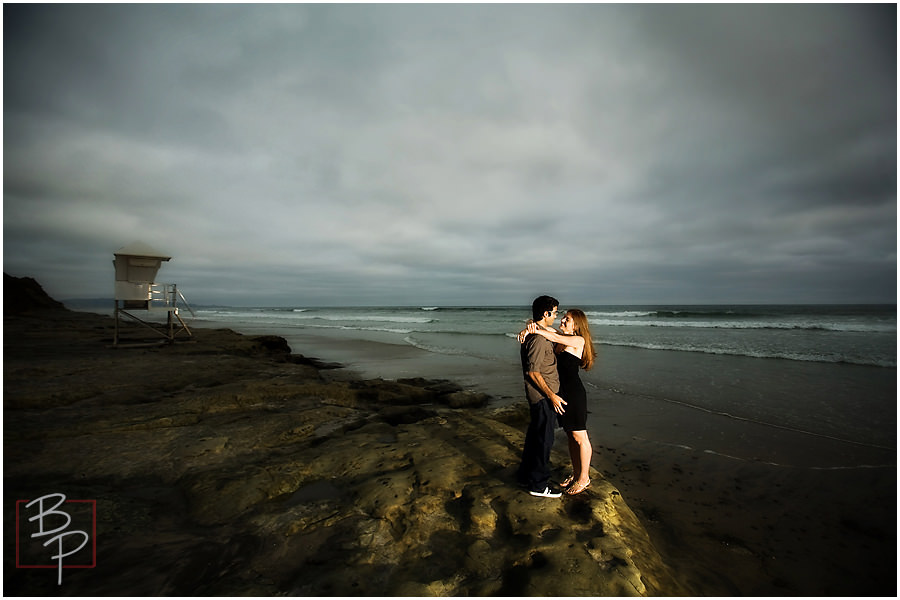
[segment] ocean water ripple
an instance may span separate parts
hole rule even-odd
[[[795,465],[753,458],[748,458],[709,449],[699,450],[687,445],[670,443],[657,440],[652,440],[639,436],[634,436],[633,439],[656,445],[669,447],[690,452],[698,451],[704,454],[742,462],[769,466],[781,468],[816,471],[836,471],[882,469],[895,469],[897,464],[868,464],[846,465]]]
[[[833,441],[869,448],[896,452],[896,448],[825,434],[791,426],[783,425],[748,417],[733,414],[728,412],[716,410],[690,403],[658,396],[652,399],[717,416],[723,417],[728,419],[781,430],[808,436],[816,437]]]

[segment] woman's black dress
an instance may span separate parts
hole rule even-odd
[[[581,360],[567,351],[562,351],[557,356],[557,366],[560,382],[559,394],[566,403],[564,407],[566,413],[558,416],[560,426],[567,432],[574,431],[586,430],[587,408],[586,392],[579,376],[579,371],[581,364]]]

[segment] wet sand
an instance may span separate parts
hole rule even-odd
[[[896,453],[835,442],[761,426],[706,417],[688,409],[645,402],[637,413],[627,397],[603,401],[605,426],[596,428],[594,465],[614,483],[641,518],[663,558],[675,569],[686,588],[696,595],[829,596],[896,595]],[[727,440],[732,447],[758,447],[756,456],[713,454],[703,448],[723,445],[711,437]],[[770,462],[775,447],[799,460],[794,463]],[[657,434],[663,422],[668,435]]]

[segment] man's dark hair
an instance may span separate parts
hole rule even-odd
[[[559,300],[547,295],[542,295],[534,300],[532,306],[532,316],[535,321],[543,320],[544,312],[552,312],[553,309],[559,306]]]

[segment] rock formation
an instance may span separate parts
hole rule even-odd
[[[195,328],[191,342],[146,349],[111,349],[113,319],[69,311],[52,318],[6,317],[4,335],[4,506],[53,492],[97,500],[96,568],[66,570],[60,588],[53,569],[16,569],[10,542],[4,560],[5,593],[13,595],[416,595],[673,595],[682,590],[617,490],[595,472],[590,490],[576,497],[553,500],[531,497],[515,485],[513,474],[521,449],[527,412],[524,407],[484,408],[487,397],[462,390],[448,381],[339,381],[313,359],[294,356],[280,338],[242,336],[230,331]],[[5,511],[5,531],[16,531],[11,510]],[[553,465],[564,465],[565,455],[554,454]]]
[[[17,278],[4,273],[4,314],[18,314],[29,311],[53,309],[64,309],[63,304],[51,298],[37,281],[31,278]]]

